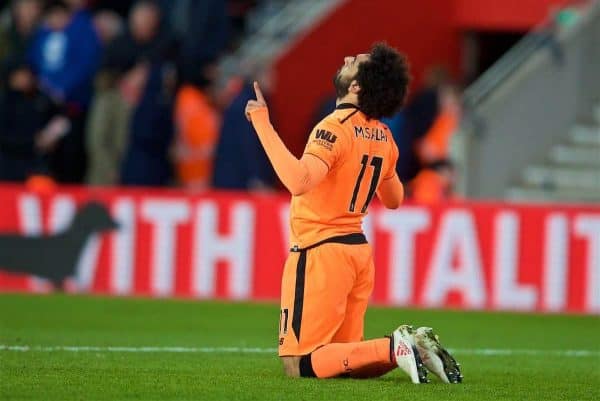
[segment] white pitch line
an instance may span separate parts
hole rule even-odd
[[[152,347],[104,346],[14,346],[0,345],[0,351],[35,352],[100,352],[145,353],[277,353],[277,348],[252,348],[230,347]]]
[[[277,354],[277,348],[241,347],[152,347],[108,346],[56,346],[0,345],[0,351],[31,352],[103,352],[126,353],[210,353],[221,354],[236,353],[259,354]],[[600,357],[600,350],[562,350],[518,349],[449,349],[449,351],[458,355],[497,356],[512,356],[516,355],[535,356],[580,357]]]
[[[600,350],[562,350],[518,349],[449,349],[450,352],[459,355],[495,356],[511,356],[515,355],[534,356],[546,356],[569,357],[600,357]]]

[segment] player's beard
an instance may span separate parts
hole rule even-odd
[[[341,74],[341,69],[336,72],[336,73],[333,79],[333,83],[336,93],[336,99],[340,99],[347,95],[349,91],[349,87],[351,82],[353,78],[348,78],[344,79]]]

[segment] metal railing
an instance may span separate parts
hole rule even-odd
[[[475,108],[483,102],[513,74],[521,68],[537,52],[546,50],[552,52],[556,58],[561,58],[561,53],[559,41],[560,32],[559,25],[556,20],[556,14],[550,15],[523,38],[505,54],[490,68],[486,71],[473,83],[466,89],[463,95],[463,103],[467,110],[471,110]],[[600,12],[600,0],[591,0],[589,8],[584,14],[583,19],[590,19]]]
[[[464,105],[470,109],[475,107],[482,102],[511,75],[516,71],[536,52],[547,47],[549,43],[556,40],[554,30],[552,25],[549,23],[535,32],[528,34],[504,55],[500,61],[495,64],[489,69],[464,92],[463,99]]]
[[[465,111],[460,131],[453,139],[452,154],[461,170],[458,189],[462,195],[478,198],[502,198],[507,188],[513,183],[527,165],[543,156],[551,146],[564,139],[572,126],[586,116],[600,93],[600,80],[596,77],[600,67],[600,11],[600,1],[596,0],[581,10],[578,17],[572,24],[557,24],[552,16],[526,36],[465,91],[463,99]]]
[[[236,51],[224,59],[221,63],[224,79],[239,72],[240,66],[251,65],[258,61],[262,64],[269,64],[299,35],[321,17],[326,15],[344,0],[305,0],[301,1],[284,1],[274,2],[272,12],[257,16],[251,24],[254,28],[250,34]]]

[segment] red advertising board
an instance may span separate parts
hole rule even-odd
[[[257,300],[278,298],[282,267],[288,251],[288,198],[280,196],[213,192],[191,195],[179,191],[70,188],[46,195],[29,192],[20,187],[0,186],[0,291],[44,292],[53,287],[48,280],[25,273],[18,261],[36,259],[44,270],[59,269],[59,255],[70,253],[76,254],[72,275],[67,281],[68,291],[102,294],[209,299]],[[387,210],[375,203],[364,225],[365,232],[375,251],[376,279],[372,302],[383,305],[600,314],[600,206],[517,205],[500,203],[457,203],[434,208],[408,204],[397,210]],[[91,201],[99,202],[119,225],[118,229],[102,233],[78,234],[72,221],[83,205]],[[64,245],[68,236],[78,236],[81,246]]]

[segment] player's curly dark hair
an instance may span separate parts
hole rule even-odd
[[[376,43],[371,50],[369,60],[361,63],[355,78],[361,89],[358,95],[359,108],[369,117],[377,119],[394,115],[404,104],[410,81],[409,65],[405,56],[385,43]]]

